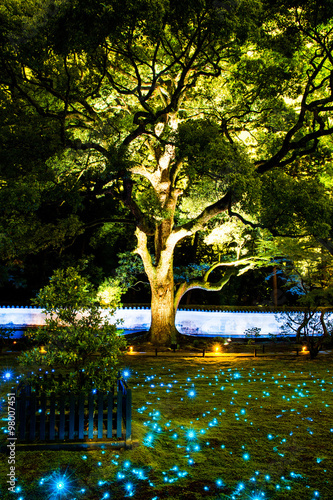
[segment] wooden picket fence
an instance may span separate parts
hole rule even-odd
[[[94,448],[103,446],[116,447],[131,447],[131,391],[124,380],[117,380],[117,389],[106,393],[100,392],[86,394],[82,393],[77,395],[72,393],[58,394],[53,393],[49,395],[33,391],[30,386],[24,386],[17,390],[16,399],[16,419],[17,423],[16,434],[17,438],[16,447],[26,449],[69,449]]]

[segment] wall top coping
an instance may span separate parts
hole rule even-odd
[[[191,305],[178,308],[179,311],[191,311],[214,312],[246,313],[270,313],[274,314],[279,313],[288,313],[305,311],[305,309],[300,307],[292,307],[288,308],[284,307],[278,307],[276,308],[268,306],[251,306],[247,307],[237,306],[212,306]],[[146,304],[136,304],[138,305],[131,304],[124,305],[118,308],[120,310],[150,310],[150,305]],[[0,307],[0,311],[9,309],[20,310],[42,310],[36,306],[5,305]],[[333,312],[333,307],[331,308],[318,308],[318,311],[324,310],[328,312]]]

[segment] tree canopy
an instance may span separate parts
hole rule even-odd
[[[184,282],[175,294],[173,259],[176,246],[205,228],[226,225],[230,216],[254,227],[265,226],[277,234],[310,231],[318,238],[328,239],[331,225],[331,204],[329,191],[322,180],[330,171],[333,98],[332,19],[332,2],[283,1],[274,3],[257,0],[224,1],[212,0],[148,0],[132,1],[98,0],[34,2],[5,0],[0,10],[1,40],[0,82],[4,105],[3,115],[9,115],[6,133],[12,140],[1,159],[1,175],[4,193],[12,193],[7,165],[16,173],[14,190],[18,189],[21,174],[30,200],[40,191],[32,189],[31,181],[37,178],[43,192],[47,183],[41,176],[51,174],[62,212],[46,233],[53,242],[59,238],[51,229],[60,227],[63,240],[85,229],[77,207],[91,203],[103,204],[106,216],[134,223],[137,242],[135,250],[141,257],[151,287],[152,305],[152,339],[157,343],[176,338],[174,320],[178,300],[191,284]],[[215,263],[226,270],[219,284],[259,263],[249,253],[244,260]],[[28,157],[15,153],[17,144],[27,145]],[[207,274],[200,286],[213,289]],[[36,210],[24,207],[35,221]],[[7,234],[4,238],[8,246],[13,240]],[[17,216],[28,217],[22,209]]]

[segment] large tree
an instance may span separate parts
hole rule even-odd
[[[57,156],[50,154],[48,167],[62,166],[77,177],[75,187],[85,199],[111,198],[119,201],[128,211],[136,225],[137,251],[141,258],[151,287],[151,336],[155,343],[167,343],[176,338],[175,315],[180,296],[193,286],[214,289],[219,288],[208,281],[209,270],[201,282],[181,284],[175,294],[173,260],[176,245],[215,222],[221,225],[227,220],[224,213],[256,225],[255,214],[261,210],[260,199],[270,185],[281,185],[284,178],[291,182],[312,182],[313,172],[310,166],[304,179],[304,169],[296,168],[303,158],[316,153],[322,139],[332,134],[333,72],[331,20],[331,2],[284,2],[246,1],[186,0],[94,1],[90,0],[49,2],[5,0],[0,11],[2,30],[1,82],[2,90],[13,104],[52,125],[52,139],[57,130]],[[217,264],[227,269],[218,286],[254,264],[247,259]]]

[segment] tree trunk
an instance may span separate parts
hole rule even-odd
[[[165,276],[164,279],[156,278],[156,282],[151,284],[151,327],[150,331],[151,341],[156,345],[169,345],[177,342],[178,333],[175,326],[175,319],[176,309],[174,303],[174,296],[173,279]]]
[[[151,316],[150,339],[156,345],[169,345],[177,341],[178,335],[175,325],[175,316],[177,308],[175,304],[174,289],[173,260],[173,256],[174,244],[169,247],[165,244],[162,250],[156,244],[156,250],[157,258],[155,254],[155,257],[158,263],[154,264],[147,247],[147,235],[137,227],[136,234],[138,242],[137,253],[141,256],[150,285],[151,291]]]

